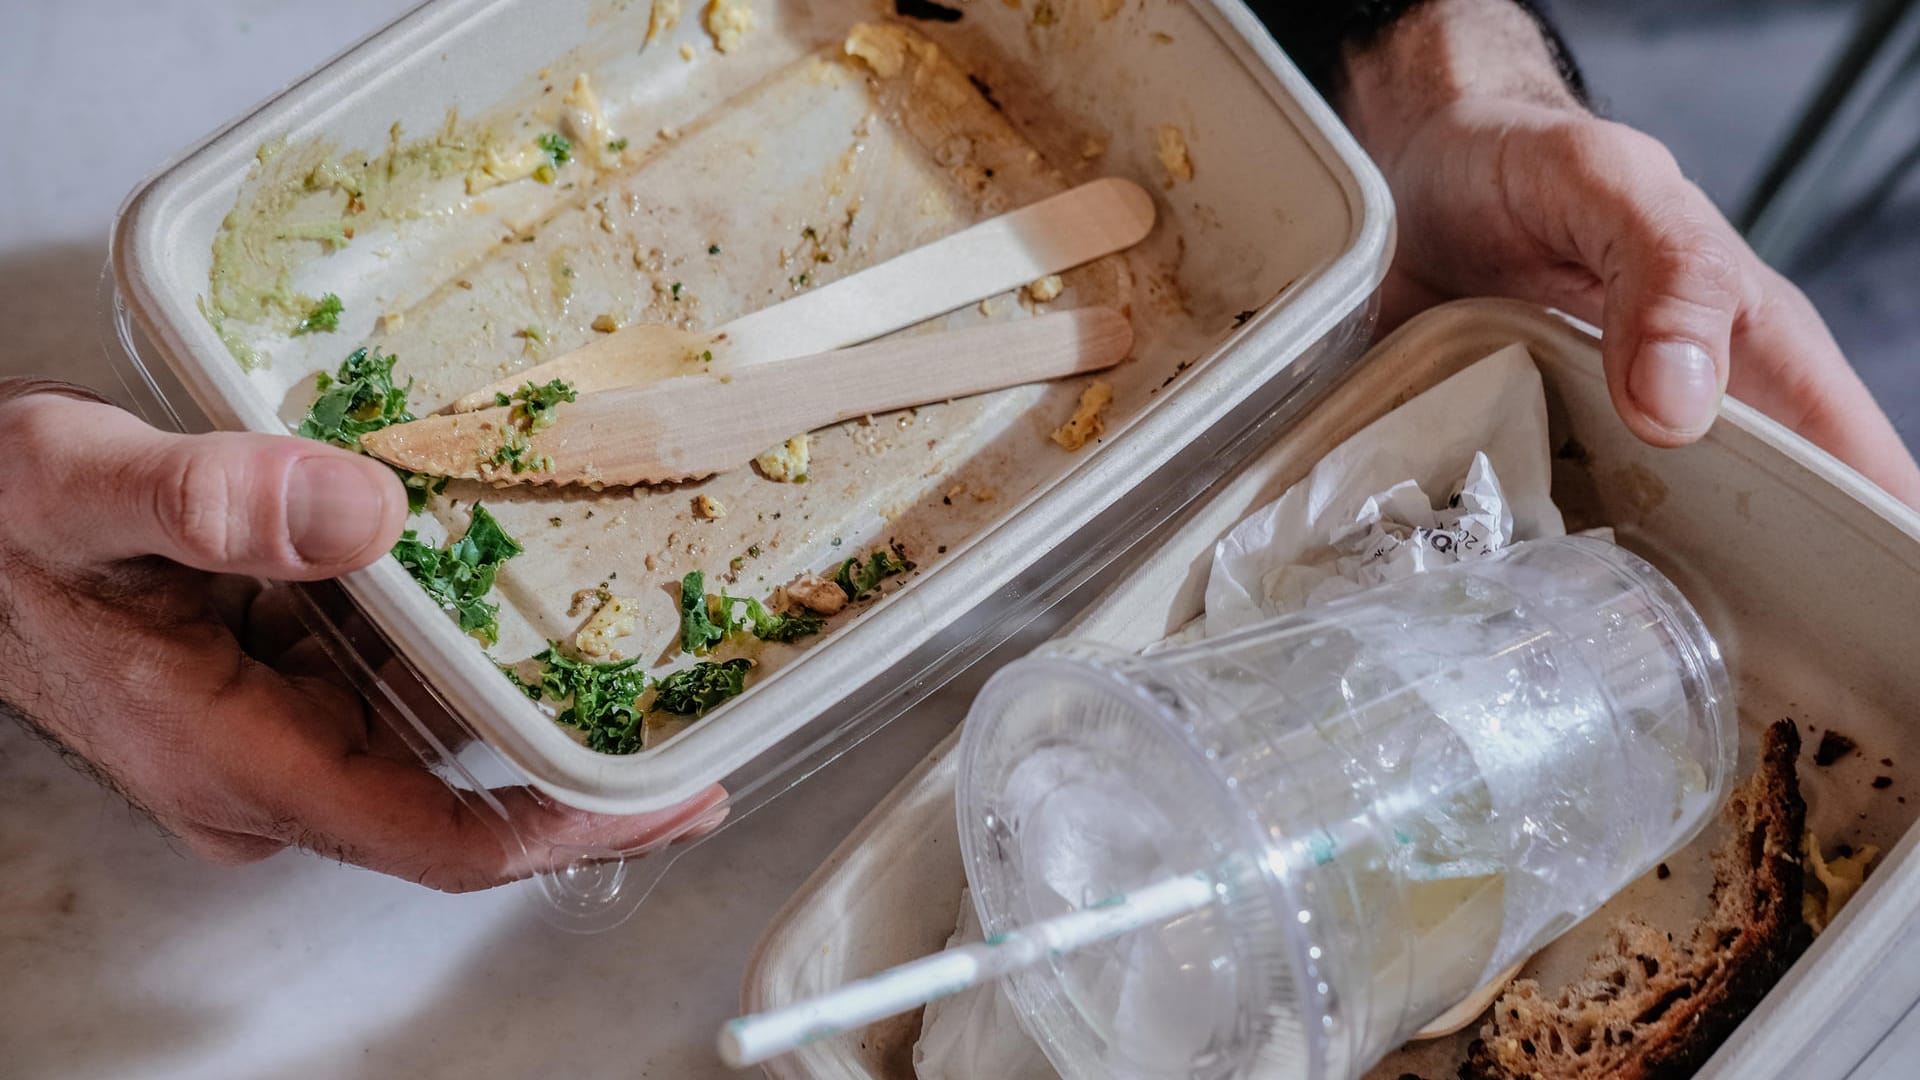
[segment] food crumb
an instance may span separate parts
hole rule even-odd
[[[1891,777],[1883,775],[1875,777],[1871,783],[1871,787],[1876,790],[1883,790],[1890,787],[1893,782]]]
[[[618,320],[610,314],[603,313],[595,317],[591,324],[591,328],[597,332],[610,334],[619,330],[620,326]]]
[[[974,487],[971,492],[972,496],[976,502],[991,502],[997,498],[998,492],[996,488],[986,487],[988,488]]]
[[[635,612],[638,605],[633,601],[608,594],[576,635],[574,643],[579,652],[587,656],[606,657],[612,653],[612,644],[616,639],[632,634],[636,626]]]
[[[1026,297],[1034,303],[1046,303],[1058,298],[1064,292],[1064,282],[1059,274],[1051,274],[1026,285],[1023,290]]]
[[[789,438],[785,443],[765,451],[755,458],[755,463],[769,480],[787,483],[799,483],[807,481],[810,464],[810,436],[806,433]]]
[[[978,307],[980,314],[987,317],[993,317],[997,306],[993,303],[993,298],[988,298],[980,301]]]
[[[910,39],[902,28],[886,24],[860,23],[851,28],[843,46],[844,53],[861,61],[881,78],[894,78],[903,72],[909,49]]]
[[[679,53],[683,60],[690,61],[694,59],[695,51],[690,43],[682,43],[679,47]]]
[[[1099,437],[1104,431],[1104,411],[1113,399],[1113,388],[1105,381],[1095,381],[1084,389],[1074,414],[1051,434],[1052,441],[1069,451],[1079,451],[1089,440]]]
[[[1667,880],[1671,875],[1671,871],[1667,863],[1661,862],[1656,869],[1656,875],[1659,880]]]
[[[1169,125],[1162,125],[1156,128],[1156,155],[1168,174],[1168,188],[1178,181],[1191,181],[1195,174],[1185,137],[1179,128]]]
[[[398,333],[404,325],[405,317],[403,312],[389,312],[381,315],[378,320],[378,332],[385,334]]]
[[[1126,0],[1099,0],[1100,15],[1101,19],[1113,19],[1123,8]]]
[[[681,15],[681,0],[652,0],[647,32],[644,40],[650,43],[661,33],[672,29],[677,23]],[[683,53],[688,48],[682,45]]]
[[[704,25],[713,40],[716,50],[724,54],[737,49],[745,35],[753,27],[753,12],[747,0],[710,0],[704,15]]]
[[[1857,750],[1857,742],[1830,729],[1823,736],[1815,751],[1814,762],[1818,767],[1826,767]]]
[[[1108,148],[1107,142],[1104,138],[1088,135],[1084,141],[1081,150],[1081,159],[1091,161],[1104,156]]]
[[[805,609],[824,616],[832,616],[844,609],[848,599],[845,591],[836,583],[815,574],[803,574],[783,588],[787,598]]]
[[[702,518],[710,520],[717,520],[726,516],[726,508],[721,502],[706,494],[700,494],[693,499],[693,508],[696,515]]]

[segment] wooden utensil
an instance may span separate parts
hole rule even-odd
[[[1136,184],[1113,177],[1091,182],[995,218],[711,330],[696,332],[660,325],[638,325],[601,337],[584,347],[489,384],[453,402],[441,412],[466,412],[494,406],[498,396],[525,384],[561,379],[582,393],[674,377],[709,362],[713,370],[734,370],[752,364],[827,351],[882,336],[1134,245],[1150,231],[1156,214],[1151,197]]]
[[[360,445],[371,454],[398,467],[435,476],[537,484],[625,485],[696,478],[737,467],[793,434],[862,416],[1107,368],[1126,357],[1133,335],[1126,317],[1111,308],[1087,308],[947,333],[923,335],[721,372],[685,375],[645,385],[619,387],[581,395],[578,401],[559,405],[549,428],[522,432],[506,406],[422,419],[363,435]],[[521,460],[543,463],[520,473],[493,463],[501,447],[524,443]]]

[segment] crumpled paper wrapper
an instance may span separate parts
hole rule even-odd
[[[1538,372],[1524,347],[1515,344],[1494,353],[1371,424],[1327,455],[1302,481],[1240,523],[1218,543],[1207,590],[1204,636],[1210,637],[1442,564],[1489,555],[1514,541],[1565,535],[1564,521],[1550,498],[1550,461],[1544,393]]]

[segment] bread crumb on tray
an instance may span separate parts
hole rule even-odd
[[[1096,380],[1084,389],[1074,414],[1051,434],[1052,441],[1068,451],[1079,451],[1088,442],[1104,433],[1104,412],[1115,396],[1111,384]]]

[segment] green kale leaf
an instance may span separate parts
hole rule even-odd
[[[643,715],[637,702],[646,689],[647,677],[639,667],[639,658],[603,663],[594,663],[566,656],[551,642],[548,648],[534,658],[543,668],[536,690],[526,691],[537,700],[542,693],[556,702],[569,702],[555,717],[559,723],[585,731],[588,748],[608,754],[631,754],[643,748],[644,734]]]
[[[890,549],[877,549],[864,561],[858,558],[850,558],[842,562],[834,578],[850,601],[864,600],[885,578],[913,570],[915,565],[906,559],[897,545]]]
[[[654,703],[654,709],[682,716],[698,717],[729,699],[743,692],[746,673],[754,664],[743,657],[722,662],[704,661],[670,675],[658,683]]]
[[[343,304],[336,294],[326,293],[318,303],[295,327],[292,332],[296,336],[318,331],[331,332],[338,330],[339,319],[343,311]]]
[[[684,651],[691,654],[704,654],[726,638],[728,627],[713,623],[710,602],[704,588],[704,573],[697,570],[689,573],[683,578],[680,603],[681,613],[681,644]]]
[[[361,453],[361,435],[415,419],[407,404],[412,381],[397,386],[392,376],[396,357],[363,347],[352,352],[332,377],[323,372],[315,377],[319,395],[296,430],[296,434]],[[444,491],[448,479],[395,469],[407,491],[410,509],[416,512],[424,508],[427,496]]]
[[[736,605],[745,605],[744,617],[733,624],[733,629],[749,629],[754,637],[767,642],[786,643],[819,633],[824,627],[826,619],[816,614],[801,610],[782,612],[769,611],[758,599],[731,597],[723,591],[720,595],[722,607],[730,611]]]
[[[391,551],[434,601],[454,616],[461,629],[490,645],[498,642],[498,605],[484,599],[492,588],[500,564],[522,552],[521,546],[508,536],[482,504],[475,504],[468,532],[445,549],[436,549],[420,541],[414,531],[409,529]]]

